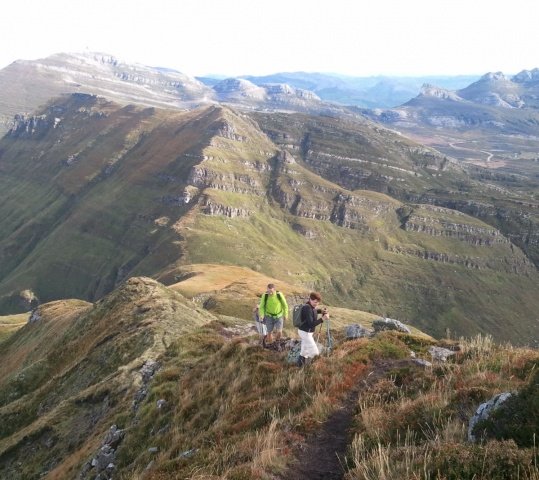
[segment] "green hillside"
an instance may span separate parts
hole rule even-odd
[[[14,311],[14,299],[23,290],[31,290],[42,302],[72,297],[94,301],[131,275],[163,276],[185,265],[210,263],[245,267],[289,284],[321,290],[328,303],[398,318],[437,336],[447,329],[466,336],[481,332],[527,344],[534,338],[538,300],[535,290],[539,276],[534,265],[519,248],[494,227],[457,211],[416,201],[408,204],[382,193],[360,189],[346,178],[374,178],[361,188],[375,188],[379,181],[386,182],[385,192],[435,192],[466,179],[466,172],[445,157],[368,122],[299,115],[249,116],[223,107],[209,107],[188,112],[122,107],[94,96],[75,95],[53,103],[38,117],[21,121],[0,143],[0,214],[4,219],[0,236],[0,294],[2,311]]]

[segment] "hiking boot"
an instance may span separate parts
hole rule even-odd
[[[298,359],[297,363],[298,367],[303,367],[305,365],[306,359],[304,356],[299,356]]]
[[[263,348],[267,348],[266,337],[265,335],[262,340],[262,346]]]

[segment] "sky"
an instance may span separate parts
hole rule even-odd
[[[336,73],[357,76],[388,75],[408,76],[482,74],[491,71],[502,71],[508,74],[539,67],[539,27],[539,0],[493,1],[487,0],[205,0],[14,0],[3,3],[0,13],[0,69],[18,59],[32,60],[63,52],[101,52],[111,54],[122,60],[152,66],[169,67],[190,75],[220,74],[230,76],[298,71]]]

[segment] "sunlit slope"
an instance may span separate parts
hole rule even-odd
[[[465,334],[479,330],[498,334],[507,328],[507,318],[513,316],[516,308],[520,311],[511,334],[528,339],[534,327],[531,306],[536,304],[533,284],[537,279],[536,270],[523,253],[498,231],[477,219],[449,209],[427,205],[407,205],[380,193],[365,191],[350,192],[320,177],[303,167],[290,153],[282,151],[266,162],[252,154],[250,162],[247,152],[257,150],[249,131],[254,128],[250,122],[227,111],[228,120],[239,134],[236,138],[216,137],[205,151],[205,159],[197,168],[203,178],[202,215],[191,216],[182,223],[182,233],[187,243],[186,258],[190,263],[215,262],[244,266],[290,283],[322,290],[331,303],[389,315],[413,322],[427,331],[441,333],[446,327]],[[266,150],[266,139],[261,138],[260,151]]]

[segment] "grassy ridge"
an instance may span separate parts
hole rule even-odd
[[[100,450],[102,438],[113,423],[126,430],[114,461],[118,478],[135,478],[141,475],[151,479],[268,478],[293,472],[296,447],[317,432],[359,384],[367,388],[358,399],[358,416],[353,428],[356,436],[345,461],[349,479],[382,478],[378,459],[383,458],[385,472],[430,472],[427,478],[441,480],[436,471],[445,467],[453,479],[464,478],[462,472],[482,472],[477,459],[491,451],[497,460],[488,465],[490,479],[519,467],[524,479],[536,480],[531,448],[493,442],[475,446],[465,444],[465,423],[480,402],[501,391],[524,388],[539,361],[538,352],[494,344],[490,337],[460,343],[461,349],[454,362],[425,370],[409,361],[410,349],[428,361],[427,349],[436,341],[418,332],[412,335],[384,333],[372,339],[344,341],[343,327],[352,322],[369,325],[374,315],[332,307],[332,322],[336,346],[331,357],[322,356],[305,371],[285,364],[286,353],[261,349],[256,334],[247,334],[250,320],[212,315],[173,290],[183,289],[195,297],[207,291],[221,293],[221,302],[231,304],[246,301],[257,290],[256,283],[268,280],[257,272],[214,265],[205,273],[184,279],[172,289],[146,278],[134,278],[94,305],[79,301],[60,301],[40,306],[41,319],[22,328],[2,344],[0,387],[0,475],[17,480],[46,475],[52,479],[78,478],[81,468]],[[149,359],[157,361],[160,369],[148,384],[143,383],[139,368]],[[199,265],[178,272],[185,275],[204,269]],[[142,386],[148,392],[132,407]],[[246,282],[246,288],[234,283],[235,276]],[[239,286],[234,298],[226,296]],[[292,286],[282,284],[289,294]]]

